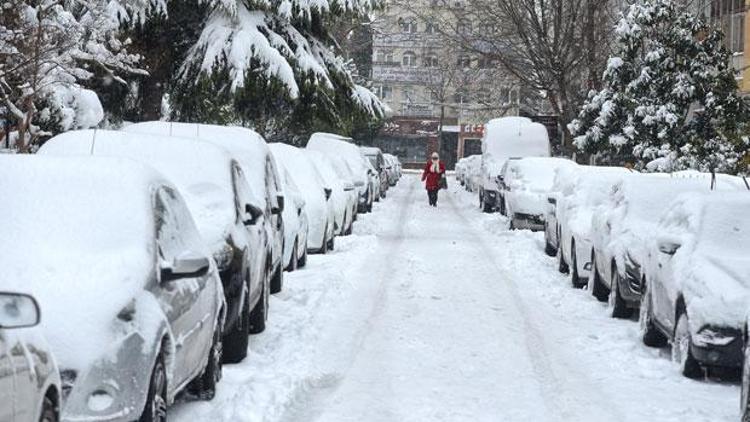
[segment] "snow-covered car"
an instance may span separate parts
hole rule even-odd
[[[369,159],[362,154],[361,158],[364,165],[367,169],[369,189],[373,194],[373,202],[379,202],[383,195],[381,191],[382,186],[381,183],[380,174],[374,165],[373,166]]]
[[[351,234],[357,206],[357,199],[353,184],[346,179],[350,178],[345,174],[338,173],[331,159],[326,155],[318,151],[303,149],[304,153],[308,155],[311,161],[322,178],[326,186],[332,190],[330,201],[334,208],[336,235],[346,235]]]
[[[390,185],[388,179],[389,177],[386,162],[382,152],[379,148],[364,146],[360,148],[364,156],[369,160],[371,165],[378,174],[380,198],[386,198],[386,193]]]
[[[648,346],[662,346],[668,339],[672,344],[672,355],[684,376],[700,378],[703,374],[702,367],[719,367],[740,369],[743,359],[743,343],[742,329],[746,323],[746,314],[750,300],[750,257],[746,251],[750,241],[750,198],[747,193],[713,192],[701,195],[695,194],[683,195],[674,201],[662,215],[648,243],[647,274],[640,315],[643,341]]]
[[[140,421],[162,420],[178,393],[186,389],[205,399],[212,398],[221,375],[222,337],[225,303],[218,271],[177,188],[155,170],[128,159],[18,156],[0,160],[0,180],[13,182],[0,184],[4,218],[0,220],[0,264],[3,269],[0,282],[6,288],[33,294],[46,314],[40,327],[58,361],[62,383],[62,421]]]
[[[480,207],[484,212],[493,212],[499,209],[502,203],[500,195],[500,176],[507,159],[514,157],[550,157],[550,151],[548,134],[546,128],[542,125],[524,117],[505,117],[491,120],[486,124],[481,144],[482,154],[478,184]]]
[[[707,180],[687,178],[675,178],[665,174],[640,174],[634,173],[624,177],[614,184],[609,194],[592,218],[591,276],[589,278],[589,289],[595,297],[601,301],[610,301],[612,317],[628,318],[641,302],[641,293],[643,278],[649,276],[643,266],[646,261],[648,241],[653,238],[658,217],[675,198],[684,193],[696,194],[710,192],[711,184]],[[717,189],[725,191],[737,191],[736,187],[726,183],[718,183]]]
[[[273,143],[269,146],[278,163],[287,171],[303,196],[305,203],[305,209],[308,220],[308,226],[307,247],[310,253],[326,253],[334,248],[335,230],[335,221],[334,208],[330,201],[332,194],[332,189],[326,186],[324,180],[315,167],[310,157],[301,149],[287,144]]]
[[[400,178],[400,165],[397,157],[391,154],[385,153],[383,154],[386,164],[386,168],[388,176],[388,182],[390,186],[395,186]]]
[[[327,154],[331,159],[344,161],[353,173],[353,182],[358,192],[358,212],[370,212],[372,209],[372,204],[374,200],[374,191],[371,181],[373,174],[368,162],[362,156],[357,146],[353,143],[352,139],[333,134],[319,132],[312,134],[305,148],[318,151]]]
[[[30,295],[14,292],[0,292],[0,369],[0,422],[29,421],[58,421],[62,395],[60,377],[54,356],[40,329],[35,327],[40,323],[41,315],[39,307],[35,299]]]
[[[269,283],[269,270],[263,223],[264,205],[257,203],[239,163],[225,150],[208,143],[193,139],[104,130],[69,131],[56,136],[44,144],[39,151],[39,155],[115,157],[129,158],[148,165],[157,170],[175,184],[184,198],[207,248],[217,262],[227,304],[226,323],[224,327],[224,360],[232,364],[242,360],[247,356],[248,334],[262,332],[265,328],[268,307]]]
[[[501,211],[510,219],[510,229],[520,229],[543,230],[548,200],[548,195],[552,188],[556,169],[564,167],[576,167],[576,163],[568,159],[545,157],[530,157],[526,158],[508,160],[502,173],[500,184],[500,191],[499,195],[502,199]]]
[[[134,133],[145,133],[163,136],[181,137],[185,139],[197,139],[210,143],[226,150],[238,163],[251,189],[249,193],[253,198],[253,205],[258,204],[263,213],[259,222],[264,230],[264,240],[256,245],[264,245],[268,255],[257,258],[269,261],[271,266],[266,269],[271,278],[270,283],[270,293],[275,294],[283,289],[283,273],[284,265],[282,261],[284,234],[283,218],[284,200],[280,178],[268,146],[263,138],[256,132],[243,127],[171,122],[150,121],[128,125],[123,131]]]
[[[287,271],[293,271],[299,268],[306,266],[307,258],[307,248],[308,220],[303,196],[294,182],[292,178],[283,166],[277,162],[276,167],[280,174],[284,197],[286,202],[282,215],[284,222],[284,233],[285,237],[283,255],[283,262]]]
[[[578,166],[568,167],[557,169],[549,200],[550,204],[545,223],[546,249],[553,249],[558,257],[559,270],[564,273],[570,272],[572,285],[581,288],[587,284],[590,266],[591,235],[591,221],[599,206],[604,202],[612,188],[623,176],[632,173],[627,168],[620,167]]]
[[[474,192],[479,189],[479,185],[481,169],[482,155],[473,155],[465,158],[464,164],[465,168],[464,185],[465,189],[470,192]]]

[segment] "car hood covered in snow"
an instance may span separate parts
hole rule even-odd
[[[0,180],[12,180],[12,183],[0,183],[0,196],[3,202],[3,217],[0,221],[0,285],[12,290],[32,294],[39,302],[42,314],[41,326],[57,358],[61,369],[82,370],[102,355],[118,334],[115,328],[117,314],[145,288],[155,264],[155,253],[152,239],[155,223],[151,213],[151,191],[156,184],[167,184],[154,171],[129,160],[119,159],[36,157],[13,157],[0,157]]]

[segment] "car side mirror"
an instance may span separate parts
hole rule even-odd
[[[346,182],[344,185],[344,191],[350,191],[354,190],[355,187],[354,184],[350,183],[351,182]]]
[[[550,197],[547,198],[548,203],[552,205],[556,205],[556,202],[557,204],[556,198]]]
[[[277,207],[273,207],[272,209],[272,213],[275,214],[280,214],[283,212],[285,204],[285,200],[283,195],[277,195]]]
[[[373,170],[372,169],[368,169],[367,173],[371,176],[375,174]]]
[[[330,200],[332,192],[332,189],[328,188],[324,188],[324,191],[325,197],[327,201]]]
[[[40,312],[39,307],[35,299],[31,295],[12,293],[0,293],[0,328],[9,329],[33,327],[37,325],[40,321]]]
[[[663,239],[658,241],[658,250],[662,253],[670,256],[674,255],[681,246],[682,245],[672,240],[667,240]]]
[[[255,225],[263,214],[263,210],[251,204],[245,204],[245,215],[243,218],[243,224],[246,226]]]
[[[171,264],[163,265],[161,269],[161,278],[163,282],[176,280],[186,278],[200,277],[206,275],[210,267],[210,259],[204,255],[190,251],[186,251],[175,258]]]

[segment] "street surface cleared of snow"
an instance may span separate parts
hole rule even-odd
[[[606,305],[595,301],[587,291],[571,289],[569,278],[556,272],[556,261],[543,253],[543,234],[508,230],[505,217],[479,213],[476,196],[465,192],[450,178],[450,192],[441,191],[438,209],[428,207],[426,193],[416,174],[407,174],[370,215],[360,215],[352,236],[336,238],[336,250],[328,256],[311,255],[306,268],[286,274],[284,291],[272,298],[268,331],[251,339],[249,356],[243,363],[226,367],[214,401],[179,403],[169,416],[177,421],[281,421],[285,422],[332,421],[506,421],[660,421],[738,421],[740,388],[734,383],[686,380],[669,359],[669,349],[650,349],[640,343],[637,322],[609,319]]]

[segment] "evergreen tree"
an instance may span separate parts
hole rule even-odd
[[[659,171],[669,171],[691,168],[707,171],[738,171],[748,143],[740,135],[747,129],[748,107],[738,95],[729,53],[722,43],[722,33],[706,24],[701,18],[684,11],[671,0],[642,0],[632,6],[616,27],[618,54],[610,59],[603,77],[603,89],[590,94],[577,119],[570,126],[577,148],[596,154],[606,162],[616,164],[633,160],[638,168]]]

